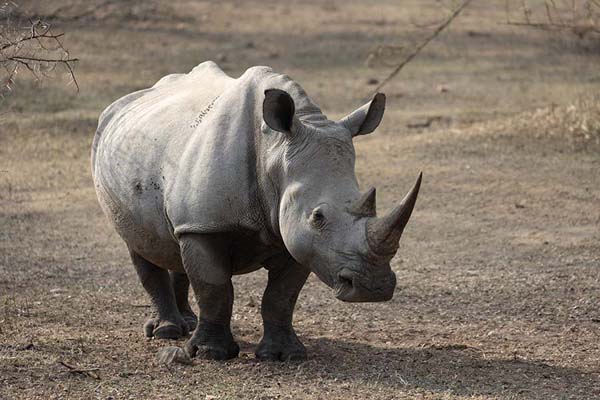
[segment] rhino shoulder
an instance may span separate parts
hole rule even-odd
[[[214,74],[228,76],[218,65],[218,64],[213,61],[209,60],[199,64],[190,71],[189,75],[204,74],[209,73],[209,72]]]
[[[177,74],[170,74],[163,77],[156,82],[152,87],[155,88],[165,85],[169,84],[174,83],[180,80],[181,78],[186,76],[186,74],[182,74],[181,73]]]
[[[268,66],[254,66],[249,68],[244,72],[240,78],[242,81],[244,78],[253,79],[259,79],[264,77],[267,75],[272,75],[274,72],[272,68]]]

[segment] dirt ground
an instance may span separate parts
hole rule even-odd
[[[358,177],[362,187],[377,186],[380,212],[385,212],[406,192],[421,169],[425,176],[417,206],[392,265],[399,282],[394,300],[380,304],[348,304],[337,301],[329,289],[312,276],[301,294],[295,316],[295,328],[308,349],[309,360],[302,363],[259,363],[252,354],[261,336],[259,306],[266,275],[262,271],[235,278],[234,334],[243,349],[239,358],[226,362],[194,361],[193,366],[156,364],[155,353],[168,343],[143,338],[142,325],[152,310],[127,256],[126,248],[102,214],[94,195],[89,166],[90,145],[99,112],[117,97],[152,84],[167,73],[188,71],[200,62],[213,58],[235,77],[252,65],[269,65],[294,77],[331,118],[342,116],[363,103],[373,89],[372,79],[382,80],[400,54],[367,66],[364,61],[379,44],[411,47],[448,13],[444,1],[243,1],[102,2],[62,1],[21,3],[43,15],[64,6],[62,19],[53,20],[57,30],[67,31],[65,44],[80,61],[76,71],[81,92],[59,80],[46,81],[41,89],[25,78],[1,104],[0,137],[0,399],[81,399],[194,398],[205,399],[600,399],[600,98],[600,47],[597,43],[505,25],[504,1],[476,2],[385,89],[389,101],[384,122],[375,134],[356,140]]]

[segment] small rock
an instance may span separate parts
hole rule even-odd
[[[227,57],[224,53],[220,53],[216,55],[216,60],[219,62],[225,62],[227,61]]]
[[[53,288],[55,289],[51,289],[50,292],[51,293],[53,297],[59,297],[66,293],[67,291],[67,290],[60,288]]]
[[[470,30],[466,32],[469,37],[487,37],[491,36],[491,34],[487,32],[474,31]]]
[[[378,80],[374,78],[371,78],[367,80],[367,84],[370,85],[375,85],[379,83],[379,81]]]
[[[515,208],[520,209],[524,209],[525,207],[525,205],[521,203],[515,203]]]
[[[415,129],[422,129],[429,128],[432,124],[433,123],[442,120],[442,116],[429,116],[425,117],[421,117],[407,123],[406,125],[408,128]]]
[[[445,84],[441,84],[437,86],[437,91],[441,93],[445,93],[449,92],[449,90],[448,86],[444,85]]]
[[[189,356],[184,350],[179,347],[175,346],[169,346],[160,349],[156,356],[156,361],[161,364],[169,365],[174,363],[178,363],[187,365],[191,365],[193,363],[191,358]]]

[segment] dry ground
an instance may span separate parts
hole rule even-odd
[[[419,202],[392,266],[399,278],[396,296],[389,303],[368,305],[339,303],[325,286],[311,277],[300,298],[294,323],[309,352],[309,361],[299,364],[257,362],[251,354],[261,335],[258,306],[266,275],[260,272],[235,278],[236,300],[233,330],[243,350],[240,358],[226,362],[195,361],[193,366],[160,366],[153,356],[166,343],[144,339],[141,327],[151,310],[122,244],[97,207],[89,171],[89,150],[98,113],[115,98],[151,84],[166,73],[187,71],[202,60],[215,59],[235,76],[251,65],[267,64],[296,78],[327,113],[337,118],[360,104],[372,89],[367,80],[385,76],[390,67],[363,65],[368,53],[379,44],[411,45],[426,32],[415,25],[441,20],[444,10],[440,1],[241,1],[211,2],[180,0],[172,2],[121,2],[90,8],[91,2],[25,2],[45,14],[62,5],[74,4],[55,25],[68,32],[66,44],[81,60],[77,72],[81,88],[79,95],[61,82],[47,82],[43,91],[25,80],[1,106],[5,110],[0,123],[0,398],[151,398],[456,399],[600,399],[600,156],[599,101],[589,95],[600,88],[600,48],[595,44],[504,26],[503,1],[477,2],[388,87],[388,112],[378,133],[357,140],[357,172],[363,187],[378,186],[380,210],[386,210],[403,195],[421,168],[425,177]],[[86,373],[70,372],[61,362],[93,371]]]

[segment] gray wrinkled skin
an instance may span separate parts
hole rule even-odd
[[[398,249],[398,241],[414,205],[420,181],[395,212],[384,218],[375,217],[375,191],[360,194],[354,172],[355,153],[351,137],[373,131],[382,119],[386,97],[380,95],[339,122],[329,121],[295,81],[266,67],[252,67],[236,80],[228,76],[211,61],[199,65],[189,73],[165,76],[151,88],[132,93],[114,102],[101,114],[92,149],[92,171],[99,204],[129,248],[133,264],[156,309],[156,315],[144,325],[147,336],[173,339],[194,331],[184,348],[189,355],[212,359],[227,359],[237,356],[239,348],[229,331],[233,297],[232,276],[267,267],[269,276],[261,307],[265,333],[256,351],[257,358],[273,360],[304,359],[307,352],[292,328],[293,309],[301,288],[312,270],[343,301],[385,301],[392,297],[396,281],[388,263]],[[200,311],[198,320],[186,300],[190,279]]]

